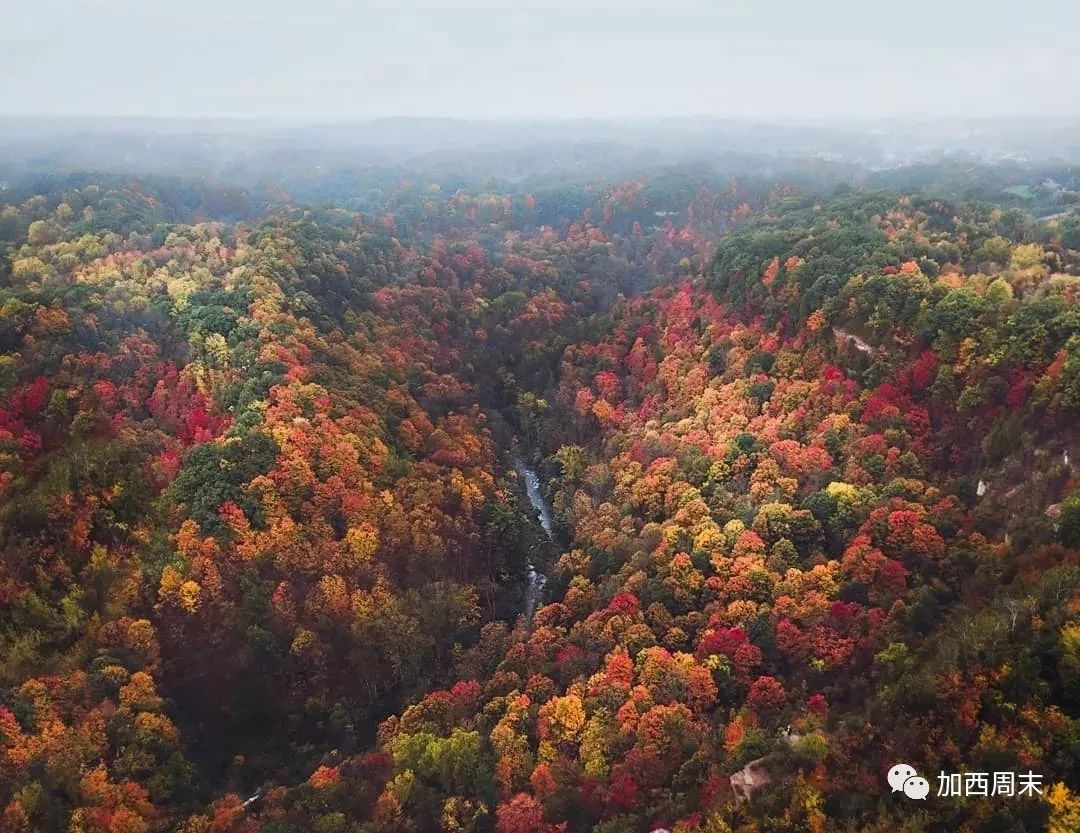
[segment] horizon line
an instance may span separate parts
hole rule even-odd
[[[669,122],[718,122],[772,124],[813,124],[826,127],[830,121],[844,126],[888,123],[921,124],[931,123],[1013,121],[1080,121],[1080,113],[1035,113],[933,114],[843,115],[824,113],[817,115],[712,114],[703,113],[671,114],[555,115],[450,115],[401,113],[395,114],[302,114],[244,113],[152,114],[52,112],[0,112],[0,119],[22,120],[47,119],[76,121],[219,122],[284,122],[300,124],[359,124],[393,121],[518,124],[557,123],[602,124],[637,122],[642,123]]]

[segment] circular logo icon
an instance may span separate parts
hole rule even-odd
[[[907,779],[918,775],[917,771],[911,766],[905,763],[898,763],[889,770],[887,777],[888,782],[891,787],[893,792],[901,792],[904,788],[904,784]]]

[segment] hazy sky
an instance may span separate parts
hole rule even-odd
[[[819,116],[1080,114],[1080,0],[575,0],[450,2],[399,0],[4,0],[0,46],[6,64],[0,76],[0,113],[180,116],[256,115],[341,118],[395,115],[482,117],[587,117],[703,115],[801,118]]]

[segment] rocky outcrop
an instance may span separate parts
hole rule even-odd
[[[858,351],[868,354],[873,352],[872,346],[859,337],[844,330],[837,327],[832,327],[834,335],[838,341],[852,344]]]
[[[730,777],[730,782],[737,803],[749,802],[757,791],[771,783],[771,779],[764,766],[765,758],[759,758],[748,763],[740,770]]]

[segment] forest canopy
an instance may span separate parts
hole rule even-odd
[[[625,176],[626,157],[592,178],[536,166],[517,178],[478,176],[474,167],[378,165],[260,181],[118,173],[25,173],[0,189],[0,833],[389,833],[395,831],[782,833],[834,831],[1076,831],[1080,826],[1080,225],[1080,171],[1067,165],[936,163],[865,172],[791,158],[766,167],[667,160]],[[935,782],[938,772],[1034,772],[1044,785],[1040,795],[912,801],[892,793],[885,775],[902,760]],[[536,501],[550,511],[550,531],[536,521]]]

